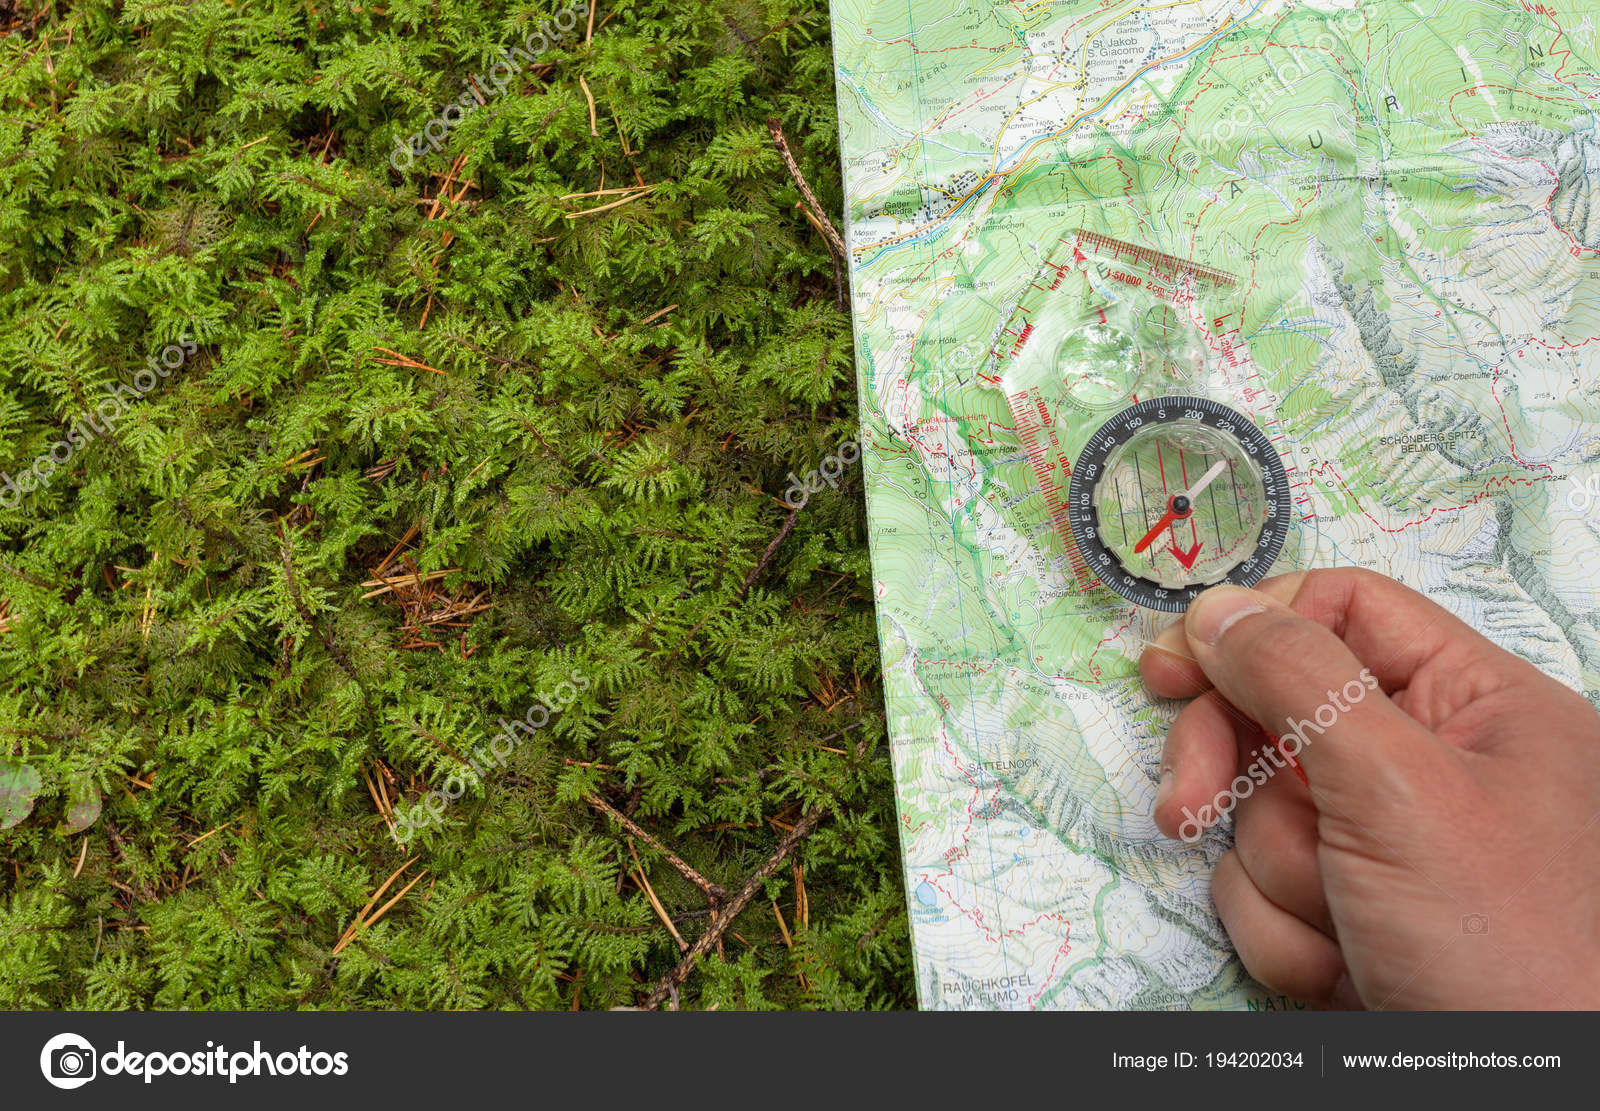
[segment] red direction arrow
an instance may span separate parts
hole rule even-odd
[[[1172,553],[1187,570],[1192,568],[1202,544],[1198,541],[1187,551],[1180,549],[1174,539],[1171,548]]]

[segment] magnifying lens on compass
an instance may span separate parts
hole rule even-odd
[[[1069,521],[1081,555],[1103,585],[1141,606],[1180,613],[1204,588],[1224,582],[1250,587],[1263,578],[1282,550],[1288,534],[1291,505],[1284,465],[1265,433],[1246,416],[1209,398],[1182,395],[1151,398],[1120,411],[1095,432],[1078,457],[1069,488]]]

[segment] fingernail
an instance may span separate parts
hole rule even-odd
[[[1181,618],[1160,631],[1157,635],[1146,643],[1146,648],[1153,648],[1179,658],[1193,660],[1184,636],[1183,623]]]
[[[1230,585],[1221,585],[1203,591],[1188,608],[1185,620],[1185,628],[1190,639],[1213,646],[1230,627],[1242,618],[1262,612],[1266,609],[1254,592],[1244,588]]]
[[[1175,787],[1175,774],[1171,766],[1162,766],[1155,803],[1155,807],[1158,811],[1170,797]]]

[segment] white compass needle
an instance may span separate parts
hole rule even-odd
[[[1220,459],[1212,465],[1184,495],[1193,503],[1208,486],[1227,466],[1227,460]]]

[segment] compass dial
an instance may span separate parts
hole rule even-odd
[[[1217,402],[1191,395],[1150,398],[1119,412],[1096,431],[1076,461],[1069,492],[1069,517],[1078,549],[1102,583],[1129,600],[1154,609],[1179,613],[1205,587],[1225,582],[1247,587],[1262,579],[1280,552],[1287,537],[1291,506],[1285,468],[1268,438],[1247,416]]]

